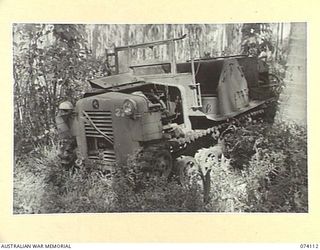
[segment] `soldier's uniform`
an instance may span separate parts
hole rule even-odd
[[[75,148],[76,150],[76,140],[71,131],[72,113],[73,108],[71,103],[69,102],[65,102],[61,104],[60,104],[58,113],[56,117],[56,123],[58,131],[59,143],[59,150],[58,155],[61,160],[61,162],[62,166],[66,169],[70,169],[73,165],[76,159]]]

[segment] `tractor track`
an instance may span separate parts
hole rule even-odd
[[[169,174],[168,170],[172,169],[174,160],[181,156],[189,156],[194,157],[198,150],[203,148],[207,148],[216,144],[219,137],[230,125],[241,126],[245,128],[245,125],[252,124],[255,120],[262,119],[268,111],[266,110],[270,107],[270,103],[276,100],[271,100],[266,102],[252,110],[250,110],[245,113],[240,114],[236,117],[230,118],[217,123],[216,125],[204,130],[194,131],[189,131],[184,137],[168,140],[163,140],[147,145],[135,154],[131,160],[132,169],[130,170],[134,179],[136,179],[138,175],[145,175],[149,176],[152,172],[161,175],[166,172],[164,175],[168,176]],[[165,164],[170,164],[169,169],[162,169]],[[115,175],[118,171],[114,168],[111,175]]]
[[[237,117],[231,118],[224,121],[220,122],[216,125],[205,130],[188,132],[185,137],[180,138],[176,139],[172,139],[169,141],[170,147],[170,151],[174,159],[182,155],[193,156],[199,149],[209,147],[214,145],[219,137],[219,135],[231,125],[240,125],[242,126],[246,124],[251,123],[256,119],[260,118],[265,113],[265,109],[269,106],[266,102],[263,105],[267,104],[267,107],[263,107],[259,106],[254,109],[247,112],[241,114]],[[274,101],[270,100],[269,103]]]

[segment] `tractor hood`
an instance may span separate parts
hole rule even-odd
[[[107,89],[115,87],[121,85],[125,84],[139,82],[144,80],[133,75],[130,73],[123,73],[125,74],[120,74],[104,77],[91,80],[89,82],[92,88],[101,89]]]

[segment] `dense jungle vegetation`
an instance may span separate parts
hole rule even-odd
[[[170,182],[160,179],[146,181],[143,189],[137,192],[128,171],[135,163],[130,160],[126,166],[118,166],[118,174],[111,177],[89,165],[74,171],[66,171],[62,169],[57,153],[57,133],[54,121],[58,106],[61,101],[72,98],[74,103],[90,88],[86,80],[109,74],[105,64],[105,58],[97,57],[88,43],[88,32],[85,25],[29,24],[14,24],[13,29],[14,34],[13,55],[14,89],[14,174],[13,207],[14,213],[69,213],[92,212],[129,212],[144,211],[160,212],[175,211],[192,212],[308,212],[307,127],[276,117],[275,123],[256,122],[245,127],[239,126],[235,132],[226,136],[226,158],[224,162],[211,165],[211,188],[208,202],[204,204],[202,188],[196,181],[183,186],[174,181]],[[245,24],[238,30],[243,50],[247,39],[252,39],[252,29],[256,38],[260,37],[272,55],[270,65],[273,71],[284,79],[287,48],[278,44],[272,37],[274,30],[266,28],[267,24]],[[196,160],[199,165],[208,163],[200,158]],[[260,27],[264,27],[263,33]]]

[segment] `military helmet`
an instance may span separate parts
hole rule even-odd
[[[69,101],[64,101],[66,102],[62,102],[59,106],[59,110],[72,110],[73,108],[73,106],[71,102]]]

